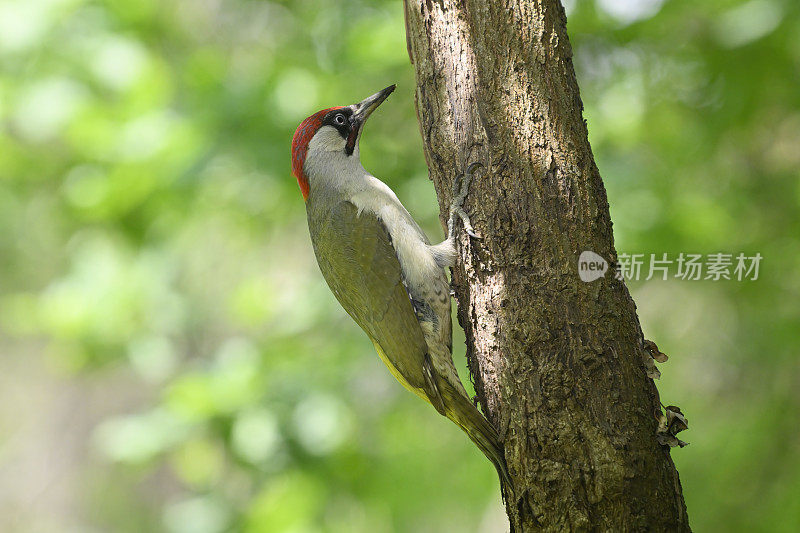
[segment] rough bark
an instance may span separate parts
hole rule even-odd
[[[409,54],[417,74],[416,106],[427,160],[445,221],[454,177],[475,161],[483,164],[472,183],[466,207],[482,240],[471,240],[460,232],[460,264],[453,269],[459,320],[466,333],[470,367],[482,407],[502,435],[515,490],[506,492],[506,505],[512,531],[689,531],[688,520],[678,475],[667,447],[660,446],[655,435],[660,410],[657,390],[646,372],[647,353],[635,306],[624,283],[610,275],[586,284],[578,276],[578,256],[587,249],[616,261],[606,193],[591,151],[566,30],[566,17],[559,0],[405,0]]]

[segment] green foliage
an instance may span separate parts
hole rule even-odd
[[[337,305],[316,269],[305,226],[303,202],[290,172],[289,145],[296,124],[320,107],[352,103],[393,82],[399,88],[371,122],[362,147],[365,166],[391,185],[433,238],[441,235],[434,192],[427,176],[414,110],[414,76],[406,53],[401,3],[395,0],[255,1],[191,2],[187,0],[4,0],[0,5],[0,344],[6,377],[0,389],[1,530],[11,531],[79,529],[186,532],[383,531],[494,531],[503,524],[494,469],[459,431],[391,380],[366,339]],[[691,422],[687,449],[673,451],[696,530],[794,531],[800,528],[800,454],[796,428],[798,364],[800,97],[798,86],[800,8],[791,0],[717,0],[701,3],[608,0],[567,2],[569,27],[593,148],[608,190],[618,250],[633,253],[745,251],[764,255],[761,278],[753,282],[651,281],[631,284],[646,334],[670,357],[659,385],[663,402],[679,404]],[[50,464],[43,475],[6,476],[15,464]],[[47,463],[56,449],[64,461]]]

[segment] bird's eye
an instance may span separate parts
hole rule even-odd
[[[334,118],[334,122],[338,125],[344,125],[346,121],[345,116],[342,114],[336,114]]]

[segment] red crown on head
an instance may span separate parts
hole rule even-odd
[[[294,134],[292,141],[292,172],[298,182],[304,200],[308,199],[309,191],[310,187],[308,179],[304,172],[303,167],[308,149],[308,144],[320,127],[326,114],[332,110],[341,108],[341,106],[336,106],[318,111],[301,122]]]

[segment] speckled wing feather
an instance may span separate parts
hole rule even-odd
[[[403,284],[401,266],[393,248],[391,238],[383,223],[372,213],[366,211],[359,213],[354,205],[343,200],[322,213],[317,210],[310,210],[308,215],[320,217],[315,224],[310,224],[312,242],[322,274],[340,304],[371,339],[379,355],[395,377],[407,388],[433,405],[440,413],[445,411],[431,364],[425,339],[407,291]]]

